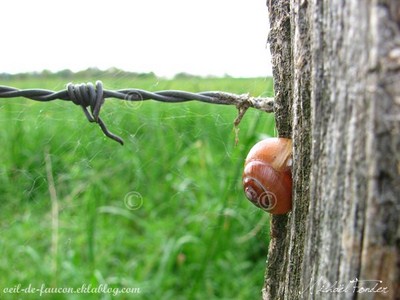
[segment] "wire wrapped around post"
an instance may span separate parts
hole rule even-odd
[[[174,103],[192,101],[198,101],[212,104],[229,105],[235,105],[238,110],[238,116],[234,122],[235,126],[238,126],[244,114],[250,107],[270,113],[274,112],[274,102],[273,98],[264,97],[252,97],[248,94],[239,95],[225,92],[215,91],[210,91],[195,93],[177,90],[167,90],[152,92],[139,89],[105,90],[101,81],[97,81],[95,85],[88,83],[75,84],[69,83],[65,90],[55,91],[40,89],[25,89],[23,90],[6,86],[0,86],[0,98],[5,98],[24,97],[36,101],[47,102],[59,99],[60,100],[71,101],[75,104],[82,107],[84,113],[89,122],[93,122],[98,124],[106,136],[114,140],[123,145],[123,140],[118,136],[110,132],[100,117],[100,110],[106,98],[114,98],[127,101],[137,101],[154,100],[169,103]],[[90,106],[90,112],[87,110]]]

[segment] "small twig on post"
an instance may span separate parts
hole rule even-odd
[[[234,121],[235,137],[235,145],[237,145],[239,141],[239,129],[238,127],[243,117],[247,111],[250,106],[249,101],[243,101],[243,102],[237,105],[238,115]]]
[[[104,90],[103,85],[101,81],[97,81],[95,87],[92,83],[82,84],[75,84],[69,83],[66,90],[54,92],[54,91],[39,89],[29,89],[21,90],[16,88],[4,86],[0,86],[0,98],[4,98],[23,97],[37,101],[46,102],[59,99],[60,100],[71,101],[75,104],[82,107],[83,111],[89,122],[94,122],[98,124],[106,136],[118,142],[123,146],[123,140],[109,131],[100,117],[100,110],[105,101],[105,98],[115,98],[127,101],[138,101],[153,100],[170,103],[174,103],[192,101],[197,101],[214,104],[229,105],[235,105],[238,110],[238,117],[234,120],[235,129],[238,126],[246,111],[250,107],[270,113],[274,111],[274,102],[273,98],[252,97],[248,94],[238,95],[230,93],[215,91],[210,91],[197,93],[175,90],[169,90],[153,92],[137,89],[126,89],[114,91],[110,90]],[[90,112],[87,110],[90,106]]]

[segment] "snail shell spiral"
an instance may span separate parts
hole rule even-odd
[[[258,143],[251,149],[246,159],[243,175],[243,186],[246,197],[256,206],[273,214],[284,214],[290,211],[292,206],[292,192],[291,163],[292,145],[290,139],[280,138],[269,138]]]

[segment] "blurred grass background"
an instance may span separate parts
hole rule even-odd
[[[274,135],[274,116],[250,109],[240,124],[239,142],[236,147],[233,123],[237,113],[235,107],[212,105],[201,103],[166,104],[152,101],[133,103],[108,99],[100,114],[110,130],[125,139],[124,147],[105,137],[97,125],[87,122],[81,109],[70,102],[58,101],[42,103],[20,98],[0,99],[0,198],[0,294],[2,299],[18,299],[17,295],[1,294],[4,287],[22,286],[70,287],[77,288],[85,284],[107,284],[111,287],[138,287],[142,293],[119,295],[119,299],[260,299],[268,247],[268,215],[251,205],[245,198],[241,188],[241,175],[244,159],[251,146],[265,135]],[[106,89],[135,88],[150,90],[178,89],[192,91],[220,90],[236,93],[249,93],[254,96],[273,96],[272,80],[263,78],[193,78],[182,76],[172,80],[121,76],[103,76],[99,78],[73,78],[75,83],[102,80]],[[18,79],[1,80],[0,84],[22,88],[64,89],[67,82],[63,78],[51,77],[44,79],[30,76]],[[112,295],[87,294],[83,295],[43,295],[42,299],[112,299]],[[57,199],[50,200],[49,186],[57,191]],[[19,295],[23,299],[37,299],[37,295]],[[49,181],[51,167],[54,184]],[[131,210],[129,205],[140,206]]]

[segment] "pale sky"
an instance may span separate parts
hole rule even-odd
[[[68,69],[77,71],[92,67],[103,69],[114,67],[136,72],[154,72],[160,76],[172,76],[180,71],[198,75],[222,75],[227,74],[238,77],[267,76],[272,75],[270,57],[266,44],[268,30],[267,11],[265,0],[118,0],[111,1],[73,0],[29,0],[2,0],[0,21],[1,35],[0,58],[0,73],[5,72],[14,73],[47,69],[53,71]]]

